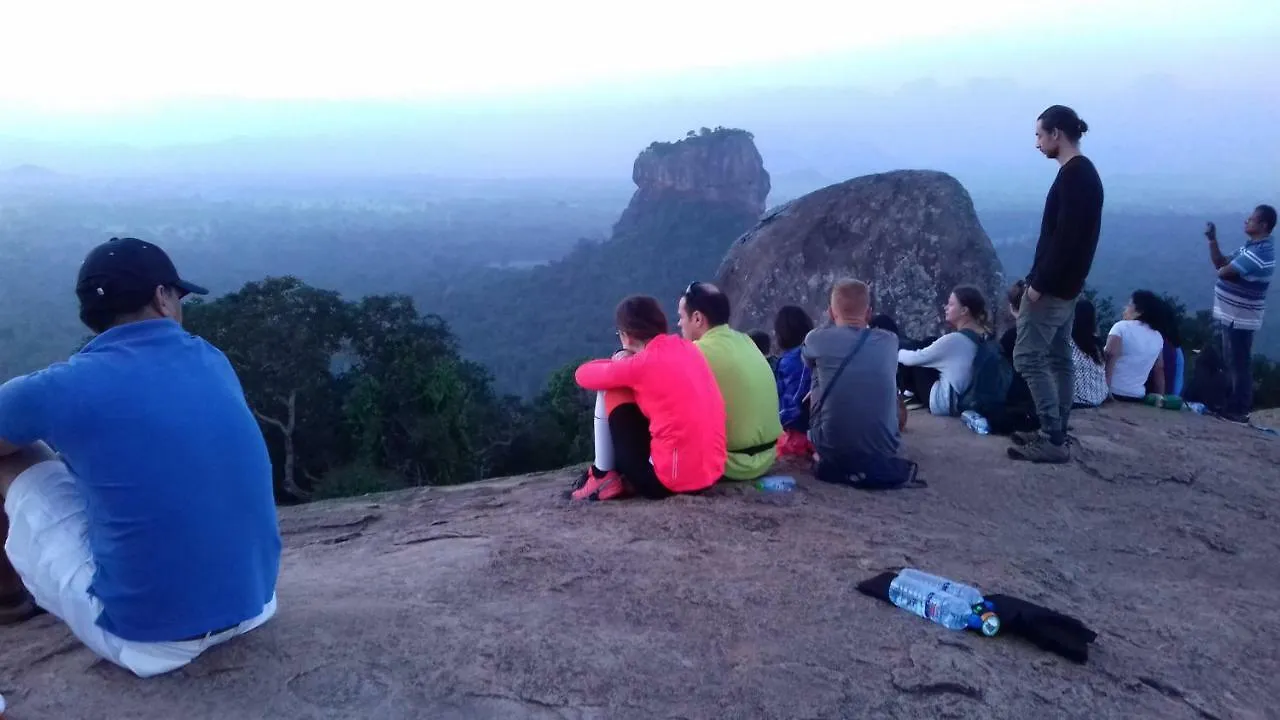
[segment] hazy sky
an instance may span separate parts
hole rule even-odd
[[[1121,49],[1130,55],[1123,72],[1173,71],[1192,81],[1208,81],[1224,69],[1212,57],[1229,57],[1233,45],[1276,44],[1280,4],[1274,0],[918,0],[910,2],[839,2],[835,0],[772,2],[657,0],[637,4],[578,0],[423,2],[375,0],[329,4],[294,0],[225,0],[197,3],[164,0],[46,0],[27,2],[12,1],[0,13],[0,106],[18,115],[136,110],[156,102],[205,97],[242,98],[416,99],[517,93],[603,82],[613,84],[703,68],[741,66],[760,73],[782,61],[829,56],[862,57],[857,80],[867,83],[913,75],[944,78],[957,72],[983,72],[1046,80],[1048,72],[1009,62],[1021,53],[1041,59],[1049,49],[1089,70]],[[1182,63],[1159,52],[1163,45],[1203,39],[1207,58]],[[893,67],[875,67],[877,55],[896,50],[880,57],[894,60]]]
[[[361,0],[339,6],[299,0],[111,0],[0,0],[0,168],[31,162],[70,174],[113,176],[296,174],[341,176],[424,173],[447,177],[603,177],[625,185],[636,153],[655,139],[677,139],[692,127],[726,125],[752,130],[770,171],[814,184],[906,166],[950,171],[980,194],[1021,190],[1036,202],[1046,165],[1033,147],[1033,118],[1050,103],[1070,103],[1091,123],[1086,150],[1105,166],[1110,183],[1174,202],[1173,189],[1203,200],[1214,191],[1233,202],[1280,193],[1280,136],[1274,129],[1280,113],[1280,0],[706,0],[603,2],[599,0],[461,1]]]

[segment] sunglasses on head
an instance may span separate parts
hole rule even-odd
[[[702,281],[694,281],[688,285],[683,294],[683,297],[688,298],[692,298],[706,294],[703,285]]]

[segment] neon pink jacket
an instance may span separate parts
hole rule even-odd
[[[582,387],[595,392],[628,387],[634,393],[638,407],[650,422],[652,460],[657,478],[672,492],[691,492],[710,487],[723,475],[726,459],[726,420],[723,399],[713,374],[701,351],[692,343],[674,335],[662,335],[653,339],[641,352],[621,360],[602,359],[587,362],[576,369],[575,380]]]

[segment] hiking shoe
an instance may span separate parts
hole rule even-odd
[[[626,495],[626,486],[621,476],[616,471],[609,471],[600,476],[588,471],[585,484],[571,494],[571,500],[601,501],[619,498]]]
[[[1216,414],[1218,418],[1231,423],[1239,425],[1250,425],[1250,416],[1224,412],[1220,412]]]
[[[1034,463],[1057,464],[1062,464],[1070,461],[1070,451],[1066,444],[1060,445],[1054,445],[1046,439],[1042,439],[1020,447],[1010,447],[1007,451],[1010,458]]]
[[[1021,447],[1038,442],[1045,439],[1043,435],[1038,430],[1034,431],[1015,431],[1009,436],[1013,445]]]

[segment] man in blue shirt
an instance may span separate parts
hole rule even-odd
[[[273,497],[272,468],[264,441],[231,365],[219,350],[182,329],[182,296],[208,292],[181,279],[167,255],[156,245],[132,238],[114,239],[90,251],[81,268],[77,285],[81,320],[97,335],[68,360],[0,385],[0,493],[5,497],[0,526],[7,557],[0,556],[0,624],[20,621],[42,609],[60,618],[95,653],[145,678],[185,666],[208,648],[258,627],[273,616],[281,545]]]
[[[1217,271],[1213,311],[1216,338],[1221,350],[1228,383],[1228,395],[1216,410],[1221,418],[1240,424],[1248,423],[1252,405],[1252,377],[1251,372],[1253,336],[1261,328],[1266,298],[1275,267],[1275,251],[1273,233],[1278,220],[1275,207],[1260,204],[1245,222],[1244,231],[1248,239],[1245,245],[1229,255],[1221,253],[1214,224],[1209,222],[1206,231],[1211,259]]]

